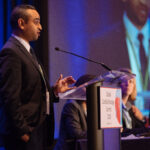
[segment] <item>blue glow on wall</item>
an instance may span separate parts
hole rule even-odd
[[[61,19],[63,24],[62,26],[65,27],[64,30],[64,36],[66,43],[64,44],[68,46],[67,47],[66,50],[70,52],[75,53],[82,56],[86,57],[88,52],[87,49],[88,44],[87,43],[87,35],[88,33],[86,32],[87,28],[86,14],[85,9],[86,0],[76,0],[74,1],[63,1],[62,6],[64,8],[60,8],[63,15],[60,15],[64,17],[62,18],[57,18],[58,20]],[[73,76],[76,79],[80,76],[86,72],[86,65],[87,61],[82,59],[75,56],[69,55],[68,59],[68,64],[65,65],[65,67],[69,70],[69,74]],[[59,130],[57,125],[55,125],[55,138],[58,138]]]
[[[86,52],[87,47],[87,43],[86,26],[85,5],[86,1],[84,0],[83,1],[80,0],[76,1],[65,1],[66,4],[64,5],[66,8],[66,18],[65,18],[67,22],[67,33],[68,45],[71,49],[68,50],[80,55],[85,57],[86,55],[87,57],[87,50]],[[76,69],[75,68],[71,66],[73,62],[73,64],[80,64],[86,62],[82,59],[77,57],[71,56],[70,57],[72,63],[70,63],[70,67],[68,68],[72,69]],[[80,74],[81,73],[82,73],[87,69],[85,68],[81,68]]]
[[[10,37],[11,33],[10,18],[11,12],[12,10],[11,5],[12,7],[11,3],[12,1],[11,0],[7,0],[7,37],[6,35],[7,39]]]
[[[1,5],[0,12],[0,21],[1,19],[0,28],[0,50],[2,48],[3,44],[3,33],[4,35],[3,28],[3,18],[4,20],[3,16],[4,16],[2,7],[3,5],[3,1],[0,1],[0,7]]]
[[[22,4],[22,0],[17,0],[17,5]]]

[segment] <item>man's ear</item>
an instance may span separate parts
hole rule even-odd
[[[22,31],[24,28],[25,23],[24,19],[20,18],[18,20],[18,26]]]

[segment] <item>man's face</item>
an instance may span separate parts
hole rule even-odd
[[[28,8],[27,13],[29,17],[28,16],[28,21],[24,23],[23,33],[25,37],[26,40],[29,41],[33,41],[37,40],[40,35],[40,31],[42,30],[42,27],[40,23],[40,17],[37,11],[35,10],[29,9]]]
[[[149,2],[150,0],[122,0],[124,1],[126,5],[126,9],[128,17],[129,17],[133,24],[137,25],[138,26],[142,26],[146,23],[148,16],[149,10],[148,6],[150,2]]]

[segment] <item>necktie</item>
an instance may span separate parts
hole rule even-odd
[[[39,64],[36,56],[34,51],[32,47],[30,47],[30,53],[33,59],[35,60],[37,64]]]
[[[138,39],[140,43],[139,49],[140,51],[139,50],[140,54],[141,70],[142,74],[142,76],[144,82],[145,76],[145,75],[147,67],[148,61],[146,56],[144,47],[143,42],[143,34],[139,33],[138,35]]]
[[[46,91],[46,114],[48,114],[49,116],[50,112],[50,97],[46,82],[42,68],[38,61],[37,57],[36,56],[32,47],[30,47],[30,52],[33,58],[37,64],[39,68],[41,75],[45,85]]]
[[[34,48],[30,48],[30,52],[33,58],[37,64],[39,68],[40,72],[45,83],[46,85],[45,79],[42,68],[41,69],[41,65],[40,65],[38,60],[33,49]]]

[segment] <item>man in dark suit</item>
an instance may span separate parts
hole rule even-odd
[[[53,88],[50,88],[43,69],[41,65],[38,61],[35,55],[33,50],[28,42],[37,40],[40,35],[40,31],[43,29],[40,23],[40,16],[34,6],[28,5],[19,5],[14,8],[11,15],[12,36],[9,39],[5,44],[0,53],[0,135],[4,142],[4,146],[6,150],[45,150],[48,144],[53,138],[53,110],[52,103],[59,100],[57,96],[58,92],[64,92],[69,89],[70,89],[68,85],[74,83],[75,81],[71,76],[63,79],[62,74]]]
[[[149,56],[150,46],[149,40],[150,38],[150,27],[149,29],[150,24],[148,16],[149,12],[149,1],[143,0],[121,0],[123,3],[125,8],[122,21],[119,22],[114,25],[112,25],[102,34],[98,37],[98,36],[94,37],[91,41],[90,47],[91,51],[90,56],[94,60],[103,62],[111,68],[113,69],[117,69],[122,67],[125,68],[131,68],[132,72],[136,74],[137,87],[137,91],[139,92],[148,90],[149,88],[148,86],[150,73],[149,66],[150,54]],[[139,34],[143,34],[143,43],[145,59],[143,60],[141,56],[141,43],[139,38]],[[137,99],[136,103],[140,110],[144,110],[144,103],[143,98],[138,98],[140,99]],[[100,70],[93,66],[89,69],[94,72],[94,73],[99,71]],[[145,68],[141,66],[143,65],[141,64],[145,64]]]

